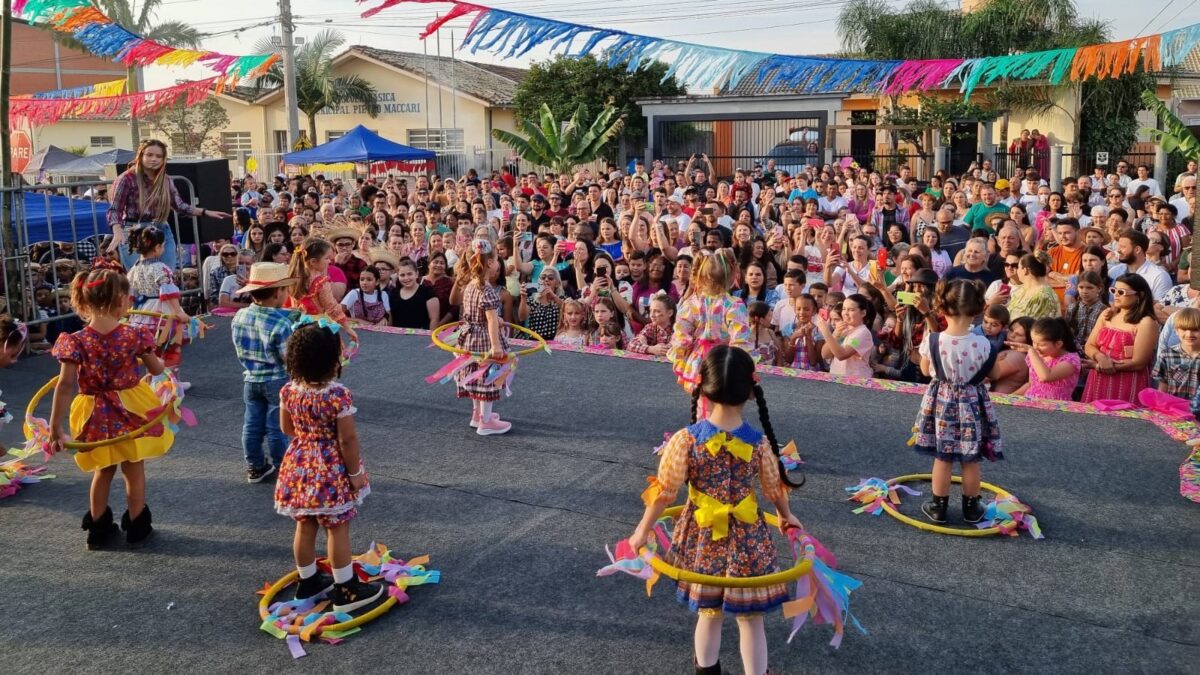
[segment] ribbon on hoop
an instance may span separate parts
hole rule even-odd
[[[998,498],[986,505],[983,521],[977,524],[978,528],[996,527],[1001,534],[1017,538],[1019,529],[1025,529],[1035,540],[1044,538],[1036,518],[1032,513],[1032,509],[1018,500],[1015,496],[1007,496]]]
[[[25,485],[55,478],[55,475],[44,473],[48,470],[44,462],[49,458],[38,448],[25,448],[12,448],[6,453],[4,461],[0,462],[0,499],[14,495]],[[32,465],[27,462],[37,454],[43,454],[41,465]]]
[[[784,617],[794,619],[788,639],[789,643],[810,618],[815,625],[828,624],[834,626],[834,635],[830,642],[831,646],[838,648],[843,640],[846,623],[852,624],[863,634],[867,634],[866,630],[850,611],[850,594],[861,586],[862,582],[836,570],[836,559],[813,537],[800,528],[792,528],[787,531],[792,551],[797,560],[806,558],[812,561],[812,572],[797,579],[794,599],[783,604]]]
[[[887,481],[877,478],[868,478],[855,485],[844,489],[850,495],[847,499],[863,505],[853,510],[856,515],[866,512],[876,516],[880,515],[883,511],[885,501],[889,502],[894,505],[900,504],[898,491],[903,491],[912,496],[919,496],[921,493],[902,484],[889,485]]]

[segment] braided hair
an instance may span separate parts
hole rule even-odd
[[[691,415],[692,424],[697,421],[699,399],[702,395],[714,404],[737,406],[745,404],[752,396],[755,400],[758,410],[760,423],[778,463],[780,478],[788,487],[797,488],[803,485],[805,480],[802,474],[797,482],[789,477],[780,457],[780,446],[769,417],[764,390],[756,380],[754,359],[743,349],[722,344],[714,347],[705,358],[700,368],[700,384],[692,392]]]

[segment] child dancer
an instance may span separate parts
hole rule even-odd
[[[1070,401],[1080,378],[1081,360],[1068,321],[1059,317],[1047,317],[1036,320],[1031,329],[1031,344],[1013,341],[1007,344],[1011,349],[1025,353],[1029,370],[1028,382],[1013,393],[1039,399]]]
[[[7,368],[17,361],[28,335],[27,327],[23,323],[7,317],[0,318],[0,341],[2,341],[2,348],[0,348],[0,368]],[[0,402],[0,430],[2,430],[5,424],[13,419],[2,400]]]
[[[583,303],[573,299],[567,299],[563,301],[559,325],[554,342],[563,345],[575,347],[584,347],[588,345],[587,320],[587,311]]]
[[[823,364],[821,342],[823,337],[812,322],[818,311],[818,302],[812,295],[805,293],[794,299],[795,322],[793,332],[786,340],[787,351],[784,355],[786,363],[795,369],[817,371],[822,369]]]
[[[357,516],[357,507],[370,490],[359,447],[351,391],[334,380],[340,373],[341,341],[336,333],[305,316],[286,343],[286,369],[291,379],[280,391],[281,427],[292,439],[283,460],[275,490],[275,508],[278,513],[295,519],[294,555],[300,579],[295,598],[306,599],[332,590],[333,611],[350,612],[370,604],[384,594],[382,584],[360,582],[353,574],[349,523]],[[315,547],[319,528],[326,529],[328,558],[333,578],[317,572]]]
[[[282,463],[289,441],[280,426],[280,392],[287,379],[284,355],[287,341],[293,330],[292,312],[281,308],[290,288],[297,280],[288,276],[288,266],[279,263],[263,262],[252,265],[248,282],[239,292],[249,293],[253,304],[238,311],[231,323],[231,333],[237,357],[244,369],[243,403],[244,415],[242,442],[248,483],[259,483],[274,473]],[[265,457],[263,451],[264,439],[268,447],[270,458]]]
[[[357,335],[346,312],[334,297],[329,285],[328,269],[334,257],[333,246],[327,241],[318,237],[309,237],[295,251],[290,261],[289,276],[299,280],[290,290],[290,297],[284,307],[299,308],[307,315],[327,315],[342,326],[352,342],[357,342]]]
[[[698,380],[692,395],[692,425],[675,433],[664,447],[655,484],[642,496],[648,507],[628,542],[635,552],[644,545],[656,521],[685,482],[689,485],[688,501],[675,526],[667,563],[701,574],[735,577],[754,577],[779,571],[772,536],[757,507],[753,482],[757,478],[764,495],[773,503],[785,528],[802,526],[790,510],[786,485],[796,487],[785,475],[761,386],[757,383],[753,358],[744,350],[719,344],[709,350],[697,372]],[[722,588],[681,582],[677,583],[677,599],[699,615],[695,635],[696,673],[722,673],[718,660],[723,611],[737,616],[741,650],[745,673],[760,675],[767,671],[767,647],[762,614],[789,600],[785,583],[755,588]],[[743,407],[752,397],[756,401],[762,433],[743,420]],[[713,405],[706,417],[697,421],[697,407],[701,396]],[[753,508],[753,516],[736,515],[748,505]],[[714,438],[720,443],[715,454],[708,449]]]
[[[164,372],[164,364],[155,354],[155,338],[147,329],[120,323],[130,305],[129,282],[121,272],[101,265],[88,274],[79,274],[71,284],[72,307],[89,322],[82,331],[60,334],[51,354],[61,362],[59,379],[55,388],[49,424],[56,452],[72,439],[83,442],[104,441],[142,427],[162,404],[149,385],[139,379],[138,359],[153,376]],[[173,443],[173,432],[163,424],[137,438],[76,453],[74,458],[81,470],[93,472],[89,510],[84,516],[82,528],[88,531],[86,545],[89,550],[105,548],[118,531],[107,498],[118,465],[126,484],[127,508],[120,521],[130,545],[140,545],[152,532],[150,510],[146,504],[143,460],[165,454]],[[79,392],[69,406],[70,433],[62,426],[68,415],[67,400],[78,384]]]
[[[142,315],[131,315],[128,324],[153,330],[158,327],[160,348],[158,354],[167,368],[177,371],[181,361],[181,348],[191,318],[180,306],[181,291],[174,281],[174,271],[162,262],[166,233],[153,224],[129,234],[129,246],[139,254],[139,260],[128,270],[130,292],[134,299],[133,308],[172,316],[173,321]],[[190,383],[180,381],[179,385],[184,391],[190,387]]]
[[[914,429],[916,450],[934,457],[931,500],[922,505],[922,512],[934,523],[946,523],[953,462],[961,462],[963,519],[968,523],[978,523],[985,513],[980,501],[980,461],[984,458],[995,461],[1003,458],[1001,440],[995,414],[984,379],[991,376],[998,355],[985,336],[972,334],[971,325],[984,309],[984,287],[977,281],[955,280],[940,282],[935,293],[934,309],[945,317],[948,327],[942,332],[927,333],[919,348],[923,373],[932,379],[923,398]]]
[[[672,363],[678,381],[689,395],[694,394],[700,379],[700,366],[709,350],[719,344],[727,344],[747,350],[751,348],[748,316],[746,306],[727,292],[736,274],[734,258],[730,249],[722,249],[704,257],[693,273],[687,296],[680,303],[671,344],[667,356]],[[701,400],[702,411],[708,404]]]
[[[487,352],[490,360],[499,362],[507,359],[507,347],[503,336],[499,313],[501,304],[499,292],[488,280],[500,270],[493,244],[488,239],[476,238],[471,242],[465,271],[469,280],[462,293],[462,318],[464,326],[459,338],[458,347],[473,352]],[[499,383],[487,384],[483,378],[466,381],[478,368],[486,368],[490,364],[486,363],[468,365],[456,375],[457,397],[472,399],[472,413],[469,425],[480,435],[504,434],[511,429],[511,423],[502,420],[492,410],[494,403],[500,398],[502,387]]]

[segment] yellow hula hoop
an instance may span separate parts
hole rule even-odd
[[[807,574],[811,571],[812,563],[810,559],[806,558],[799,560],[794,567],[784,571],[756,577],[729,577],[701,574],[682,569],[669,564],[657,556],[651,556],[649,560],[651,567],[662,575],[676,581],[726,588],[754,588],[787,583]],[[676,518],[683,509],[683,504],[665,509],[662,516]],[[764,520],[770,525],[778,527],[779,519],[775,514],[763,512]]]
[[[885,498],[881,503],[885,511],[891,516],[901,522],[921,530],[941,534],[971,537],[979,537],[996,535],[1000,533],[999,527],[979,528],[953,528],[917,520],[900,512]],[[891,479],[887,484],[892,485],[922,480],[932,480],[932,473],[910,474]],[[998,497],[1012,497],[1011,493],[998,486],[980,481],[981,489],[994,493]],[[960,476],[952,476],[952,481],[960,485],[962,481]]]
[[[135,309],[131,309],[126,312],[126,316],[131,315],[145,316],[155,318],[162,320],[171,321],[179,323],[183,323],[183,321],[174,315],[165,313],[146,310]]]
[[[469,355],[479,358],[485,358],[489,355],[485,352],[471,352],[449,344],[440,338],[440,333],[447,332],[452,328],[456,328],[465,322],[459,321],[444,325],[431,333],[432,342],[441,349],[457,355]],[[546,340],[534,331],[517,324],[503,323],[507,326],[527,335],[536,342],[535,346],[522,350],[508,353],[509,357],[521,357],[548,349]]]
[[[131,440],[140,437],[153,428],[163,423],[171,410],[171,406],[167,405],[154,417],[149,420],[146,424],[122,435],[101,441],[87,442],[73,441],[62,444],[66,449],[86,451]],[[27,407],[26,412],[26,418],[33,416],[37,406],[45,395],[54,388],[60,376],[54,376],[34,394]],[[26,426],[26,433],[28,441],[28,430]]]
[[[390,595],[383,603],[364,614],[347,621],[322,626],[319,632],[331,631],[336,632],[351,630],[367,623],[381,616],[397,604],[397,599]],[[258,607],[260,619],[265,621],[270,614],[269,607],[275,596],[284,588],[295,582],[298,577],[298,571],[293,570],[273,584],[265,593],[261,599]],[[305,626],[289,626],[279,628],[291,635],[300,635]]]

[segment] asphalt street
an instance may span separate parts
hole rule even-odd
[[[656,464],[651,452],[666,431],[685,425],[688,405],[665,364],[570,353],[532,356],[522,362],[512,397],[496,407],[515,427],[507,436],[479,438],[466,426],[468,409],[448,385],[428,386],[422,380],[447,360],[422,337],[364,334],[362,352],[343,374],[358,407],[357,423],[373,489],[352,529],[356,551],[378,540],[404,558],[428,553],[443,583],[411,589],[411,600],[339,645],[312,644],[306,658],[292,662],[284,643],[258,630],[255,590],[291,569],[292,525],[273,511],[270,484],[246,484],[240,446],[241,373],[229,341],[227,320],[185,352],[184,376],[195,384],[186,401],[202,422],[181,432],[170,455],[147,463],[149,497],[158,533],[142,551],[85,552],[80,526],[90,480],[65,455],[51,461],[57,477],[0,502],[0,667],[5,673],[179,672],[646,673],[691,673],[692,616],[676,602],[667,580],[647,599],[641,582],[628,577],[594,577],[607,560],[603,547],[629,534],[642,512],[638,495]],[[1194,673],[1200,658],[1200,522],[1196,505],[1178,496],[1178,465],[1186,453],[1182,445],[1141,421],[998,406],[1008,461],[984,467],[984,479],[1011,490],[1035,509],[1047,539],[950,537],[917,531],[886,516],[853,515],[843,489],[863,479],[929,471],[928,462],[905,448],[918,397],[764,376],[773,423],[783,439],[795,438],[806,461],[807,484],[793,495],[793,510],[862,585],[851,606],[870,634],[848,633],[840,651],[829,647],[830,627],[810,625],[786,645],[790,623],[777,613],[767,618],[773,673],[918,672]],[[0,373],[4,400],[17,412],[58,367],[49,357],[37,357]],[[735,626],[728,620],[721,662],[730,673],[741,673]],[[15,422],[0,434],[11,445],[20,439]],[[915,515],[920,499],[907,498],[902,510]],[[113,508],[119,515],[125,499],[114,489]]]

